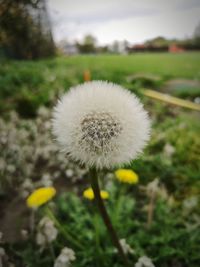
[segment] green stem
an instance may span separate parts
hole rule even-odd
[[[155,192],[152,192],[151,196],[150,197],[150,201],[148,206],[148,210],[147,223],[147,228],[150,228],[151,225],[153,220],[153,215],[155,203],[156,196]]]
[[[55,261],[55,257],[56,259],[54,249],[51,243],[48,243],[49,249],[52,256],[53,261]]]
[[[126,189],[123,183],[120,184],[119,194],[118,194],[115,206],[115,209],[113,213],[114,213],[113,217],[113,221],[117,222],[118,225],[120,211],[121,209],[121,207],[124,202],[125,189]]]
[[[111,221],[104,204],[101,197],[100,192],[99,184],[98,181],[98,177],[96,169],[95,170],[94,168],[90,170],[91,184],[92,188],[94,192],[96,204],[98,208],[105,225],[106,226],[109,233],[114,246],[116,247],[122,260],[123,260],[125,266],[129,266],[128,260],[122,248],[117,235]]]
[[[100,245],[99,233],[98,224],[98,220],[97,213],[96,213],[93,218],[93,222],[95,230],[95,241],[96,245],[97,257],[97,266],[100,266],[101,264],[101,257],[102,253]]]
[[[66,230],[60,223],[56,218],[52,212],[49,208],[50,207],[46,207],[46,212],[47,214],[52,220],[55,224],[58,229],[63,235],[66,239],[76,246],[81,249],[84,249],[84,246],[81,244],[70,234]]]
[[[35,229],[35,216],[36,212],[35,208],[32,208],[30,216],[30,227],[31,233],[33,233]]]

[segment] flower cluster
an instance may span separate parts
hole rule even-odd
[[[70,177],[70,181],[75,182],[80,179],[85,175],[86,171],[85,169],[81,168],[70,161],[62,154],[58,152],[57,146],[52,139],[51,130],[51,121],[50,123],[51,111],[41,106],[38,112],[38,115],[36,119],[29,120],[20,118],[14,111],[7,114],[9,119],[5,120],[0,117],[0,127],[1,131],[0,140],[0,187],[3,189],[13,185],[13,183],[19,185],[20,189],[19,191],[25,199],[35,188],[46,186],[52,186],[55,180],[56,180],[60,177]]]

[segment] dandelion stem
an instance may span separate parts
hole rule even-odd
[[[33,208],[31,209],[30,220],[30,227],[31,233],[33,233],[35,228],[35,210],[36,212],[35,208]]]
[[[104,204],[102,199],[100,195],[100,190],[98,181],[98,177],[97,172],[95,168],[94,168],[90,170],[91,184],[94,193],[96,204],[98,208],[102,218],[109,233],[114,246],[116,247],[122,260],[123,260],[125,266],[129,266],[128,260],[122,248],[117,235],[111,221]]]
[[[97,257],[96,264],[97,262],[97,267],[101,266],[102,265],[101,262],[102,251],[101,250],[99,236],[98,221],[97,213],[96,213],[93,218],[93,220],[95,231],[95,235],[96,239],[95,241],[96,245]]]
[[[151,196],[150,197],[150,202],[148,208],[147,224],[147,228],[150,228],[151,225],[153,220],[153,216],[155,203],[155,199],[156,197],[155,192],[152,192]]]
[[[55,257],[56,259],[54,249],[51,243],[49,241],[48,243],[49,249],[52,256],[53,261],[55,261]]]

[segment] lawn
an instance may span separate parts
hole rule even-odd
[[[147,54],[125,55],[120,56],[114,55],[81,56],[63,57],[43,61],[27,62],[20,61],[16,62],[2,62],[0,69],[0,111],[16,108],[22,114],[27,115],[34,115],[36,110],[41,104],[50,105],[57,95],[67,90],[70,86],[75,85],[83,81],[83,73],[86,69],[91,71],[92,79],[98,79],[111,81],[125,85],[129,88],[134,88],[127,81],[127,76],[132,74],[147,75],[153,75],[159,82],[158,86],[167,80],[177,78],[184,78],[196,80],[200,80],[199,62],[200,58],[200,53],[168,54]]]
[[[200,166],[199,162],[200,142],[199,135],[200,129],[198,112],[154,100],[142,95],[140,89],[146,87],[193,101],[198,101],[200,94],[200,53],[185,53],[175,54],[160,53],[156,54],[109,55],[58,57],[53,59],[37,61],[3,61],[0,67],[0,214],[0,231],[3,235],[1,245],[5,253],[2,263],[12,263],[17,267],[35,267],[52,266],[62,249],[67,246],[75,251],[76,259],[71,266],[78,267],[118,267],[123,266],[94,207],[93,202],[83,197],[83,191],[90,185],[86,169],[72,162],[60,153],[51,133],[51,111],[58,98],[72,86],[83,82],[83,71],[90,71],[92,79],[107,80],[120,84],[139,96],[150,116],[152,125],[151,139],[143,154],[129,165],[123,167],[131,169],[139,175],[139,182],[133,185],[119,183],[115,176],[115,169],[102,173],[101,188],[110,192],[106,205],[114,225],[121,239],[125,239],[133,251],[128,254],[129,260],[134,265],[140,257],[148,256],[156,267],[199,267],[200,236],[199,231],[200,216],[199,211]],[[50,202],[36,210],[33,221],[33,213],[26,205],[26,199],[33,190],[45,186],[54,186],[57,191],[56,197]],[[45,229],[45,215],[53,222],[55,228],[47,229],[56,232],[56,238],[47,242],[41,239]],[[153,213],[151,210],[153,200]]]

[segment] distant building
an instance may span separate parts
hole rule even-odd
[[[70,43],[63,41],[59,44],[59,46],[60,48],[64,54],[69,55],[74,55],[79,53],[78,49],[75,43]]]
[[[168,46],[166,45],[160,46],[162,45],[146,44],[137,44],[135,45],[134,45],[128,48],[128,52],[130,53],[137,52],[167,52],[168,50]]]
[[[127,54],[128,50],[128,45],[129,45],[127,41],[125,40],[123,41],[115,41],[111,44],[108,47],[108,51],[112,53],[119,54]]]
[[[135,45],[134,45],[128,48],[128,51],[131,52],[143,52],[147,50],[147,47],[143,44],[137,44]]]
[[[186,51],[185,50],[185,49],[175,44],[170,44],[172,45],[169,45],[168,51],[171,53],[178,53]]]

